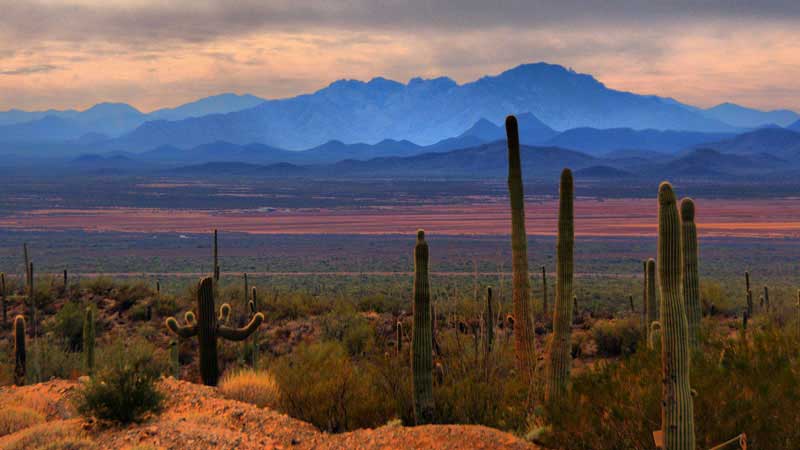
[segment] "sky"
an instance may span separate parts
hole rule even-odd
[[[611,88],[672,97],[704,108],[729,101],[763,109],[790,108],[800,112],[800,1],[694,0],[564,0],[543,2],[535,0],[326,0],[0,0],[0,110],[18,108],[27,110],[85,108],[102,101],[126,102],[145,112],[224,92],[250,93],[271,99],[313,92],[340,78],[368,80],[378,75],[405,82],[414,77],[448,76],[462,83],[524,63],[546,61],[591,74]]]

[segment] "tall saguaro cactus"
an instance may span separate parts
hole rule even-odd
[[[693,401],[690,384],[690,356],[688,326],[683,295],[681,266],[682,259],[681,228],[675,195],[670,184],[664,181],[659,187],[658,202],[659,223],[658,230],[658,259],[659,283],[661,298],[660,312],[662,360],[662,430],[664,434],[664,450],[694,450],[696,445],[694,426]]]
[[[574,266],[573,262],[574,242],[574,216],[573,205],[574,201],[573,178],[570,169],[564,169],[561,174],[557,245],[557,279],[553,319],[553,334],[550,350],[546,381],[545,398],[547,402],[558,403],[566,394],[569,380],[571,363],[571,349],[570,342],[573,313],[573,280]]]
[[[533,375],[534,363],[534,340],[532,319],[531,314],[527,243],[524,206],[524,193],[522,177],[518,125],[515,117],[511,115],[506,118],[505,124],[507,136],[509,169],[508,176],[508,183],[512,221],[512,283],[513,313],[515,321],[514,339],[515,343],[515,354],[517,366],[521,373],[529,378]]]
[[[83,328],[83,346],[84,362],[87,373],[91,376],[94,372],[95,360],[95,328],[94,311],[91,305],[86,307]]]
[[[219,378],[219,372],[217,354],[217,340],[221,338],[233,341],[242,341],[251,335],[260,325],[264,318],[263,314],[255,313],[249,323],[243,327],[237,328],[219,324],[215,312],[213,282],[213,277],[205,277],[199,283],[197,294],[197,322],[187,314],[187,324],[181,327],[173,316],[166,319],[166,327],[181,338],[198,337],[199,345],[199,360],[201,377],[205,385],[216,386]]]
[[[2,301],[2,324],[5,328],[7,321],[7,313],[6,282],[5,273],[0,273],[0,298]]]
[[[648,334],[650,329],[650,324],[655,321],[659,321],[659,311],[656,293],[656,280],[655,273],[656,265],[655,261],[651,258],[646,261],[646,322],[648,325]]]
[[[689,341],[692,349],[696,349],[699,343],[700,325],[702,314],[700,302],[698,265],[698,245],[696,225],[694,220],[695,214],[695,208],[693,200],[685,197],[680,203],[681,217],[681,234],[682,254],[683,292],[686,308],[686,313],[689,330]]]
[[[484,334],[484,351],[487,355],[491,353],[494,339],[494,312],[492,294],[492,288],[488,286],[487,290],[486,305],[484,313],[484,325],[485,329]]]
[[[218,233],[217,229],[214,229],[213,242],[213,275],[214,281],[219,281],[220,275],[220,271],[218,255]]]
[[[423,230],[418,230],[414,253],[414,258],[413,317],[412,356],[414,411],[417,424],[432,423],[434,411],[433,388],[432,327],[429,271],[429,250]]]
[[[15,361],[14,380],[15,385],[22,386],[25,384],[26,376],[26,343],[25,328],[26,328],[24,316],[20,315],[16,315],[14,322]]]
[[[259,344],[258,340],[259,334],[257,329],[253,334],[253,342],[252,361],[252,365],[254,369],[258,369],[259,351]],[[260,307],[258,300],[257,289],[254,285],[252,288],[251,297],[248,303],[250,311],[251,317],[257,313]]]

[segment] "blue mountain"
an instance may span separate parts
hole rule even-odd
[[[421,145],[428,145],[461,134],[483,118],[499,124],[507,114],[530,113],[556,131],[578,127],[611,128],[617,127],[710,131],[735,131],[733,127],[691,109],[658,97],[641,95],[610,89],[589,75],[581,74],[557,65],[538,63],[522,65],[495,76],[488,76],[461,85],[448,78],[425,79],[415,78],[405,84],[377,77],[369,81],[340,80],[316,92],[291,98],[266,101],[256,107],[226,114],[216,114],[170,122],[163,121],[149,122],[115,141],[116,148],[138,151],[164,144],[189,147],[219,140],[242,144],[256,142],[292,150],[308,148],[330,141],[377,143],[384,139],[409,140]]]
[[[536,145],[545,142],[559,133],[548,126],[534,115],[530,113],[523,113],[517,115],[521,143],[531,145]],[[504,125],[497,125],[484,118],[482,118],[458,137],[464,137],[469,136],[477,138],[485,142],[492,142],[498,140],[506,140],[506,134]]]
[[[800,114],[786,109],[767,111],[744,107],[733,103],[722,103],[722,104],[703,110],[702,114],[707,117],[738,127],[749,128],[755,128],[762,127],[769,124],[775,124],[781,126],[786,126],[796,121],[800,120]]]
[[[100,103],[83,111],[71,110],[52,110],[31,112],[16,110],[0,112],[0,142],[32,142],[74,140],[88,134],[96,136],[100,134],[111,136],[117,136],[135,129],[149,120],[177,120],[217,113],[226,113],[253,107],[263,102],[263,99],[250,95],[223,94],[205,98],[173,108],[161,109],[148,114],[142,113],[128,104],[120,103]]]
[[[665,131],[649,129],[643,130],[635,130],[628,128],[596,129],[583,127],[565,131],[544,142],[547,145],[573,149],[594,155],[603,154],[618,150],[645,150],[657,152],[673,153],[686,148],[709,142],[713,142],[734,137],[733,133],[710,133],[687,131]]]

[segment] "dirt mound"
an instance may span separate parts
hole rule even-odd
[[[0,407],[19,406],[34,409],[46,417],[47,423],[0,438],[0,449],[19,447],[32,431],[39,435],[49,430],[66,435],[82,434],[82,438],[95,443],[97,448],[130,449],[280,449],[285,448],[308,449],[413,449],[427,448],[448,449],[535,449],[538,448],[506,433],[486,427],[461,425],[406,427],[390,425],[375,429],[362,430],[336,435],[322,433],[311,425],[268,409],[260,409],[245,403],[224,399],[216,389],[169,378],[159,384],[166,397],[165,410],[159,415],[140,424],[119,428],[104,428],[77,418],[68,400],[79,383],[69,381],[57,380],[32,386],[0,388]]]

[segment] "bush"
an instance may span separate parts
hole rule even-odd
[[[30,382],[35,382],[46,381],[54,378],[69,379],[73,379],[80,375],[82,370],[82,359],[79,354],[70,351],[68,347],[59,341],[54,342],[50,337],[43,337],[34,341],[30,340],[27,359],[27,377]]]
[[[330,432],[339,432],[366,427],[374,427],[386,422],[389,414],[389,407],[375,387],[370,371],[361,369],[351,361],[342,345],[335,342],[324,342],[309,345],[303,344],[296,348],[293,353],[277,360],[273,367],[273,373],[280,389],[281,409],[291,416],[311,423],[323,430]]]
[[[160,367],[150,362],[150,355],[142,352],[142,345],[135,345],[125,348],[118,341],[113,347],[113,351],[118,354],[118,358],[108,358],[96,376],[90,380],[88,384],[79,390],[75,402],[78,412],[87,417],[93,417],[99,420],[120,423],[139,422],[146,414],[160,412],[164,398],[155,385],[161,371]]]
[[[373,346],[374,338],[374,331],[368,320],[357,313],[351,306],[343,304],[337,307],[331,312],[322,317],[321,322],[321,330],[323,340],[342,342],[345,346],[351,356],[359,356],[364,354]]]
[[[113,279],[109,277],[103,276],[93,278],[86,281],[82,280],[81,284],[85,286],[92,294],[100,296],[108,296],[111,292],[115,285]]]
[[[277,408],[279,401],[279,390],[274,378],[270,372],[248,369],[225,374],[220,382],[219,389],[222,394],[227,398],[252,404],[262,408],[265,407]]]
[[[796,381],[800,363],[797,359],[795,330],[787,331],[777,330],[768,326],[764,331],[753,329],[746,344],[739,339],[728,341],[726,337],[703,344],[702,350],[694,355],[691,368],[692,386],[697,392],[694,402],[695,419],[698,448],[709,448],[746,431],[750,447],[761,449],[781,449],[796,448],[792,443],[800,442],[800,415],[782,413],[794,410],[800,402],[800,385]],[[593,450],[652,447],[652,431],[660,428],[661,370],[660,352],[642,351],[619,361],[600,364],[573,377],[573,388],[563,410],[550,412],[550,431],[541,439],[548,447]]]
[[[623,355],[630,355],[634,353],[639,345],[642,336],[639,321],[633,318],[615,320],[599,320],[594,323],[592,327],[592,335],[597,345],[598,353],[603,356],[611,357]]]
[[[70,351],[77,351],[81,350],[82,344],[82,336],[84,316],[85,314],[83,309],[79,303],[72,301],[67,301],[62,307],[52,318],[47,324],[46,328],[62,340]]]
[[[7,406],[0,410],[0,437],[13,433],[45,421],[45,417],[40,413],[30,408],[17,406]]]
[[[48,422],[23,430],[16,434],[13,438],[5,443],[4,450],[93,450],[97,448],[91,440],[87,438],[74,422]]]

